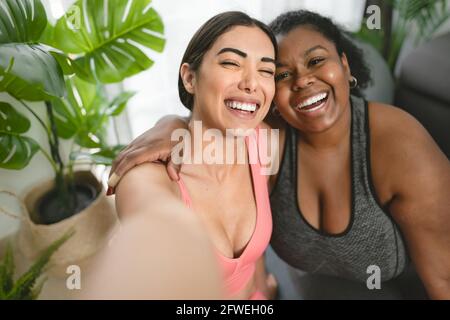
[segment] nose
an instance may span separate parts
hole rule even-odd
[[[247,93],[252,93],[256,91],[258,83],[256,76],[257,76],[256,73],[251,70],[246,70],[242,75],[241,81],[240,81],[238,86],[239,88]]]
[[[298,74],[295,80],[292,84],[292,90],[295,91],[309,87],[313,85],[315,80],[315,77],[310,73],[305,73],[303,74]]]

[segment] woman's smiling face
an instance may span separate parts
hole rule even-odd
[[[194,96],[193,119],[201,120],[209,127],[221,129],[248,129],[255,128],[265,117],[269,109],[275,93],[274,75],[275,71],[275,49],[269,37],[258,27],[235,26],[219,37],[205,54],[199,69],[197,72],[190,71],[187,66],[181,68],[182,78],[192,85],[189,89]]]
[[[339,55],[334,44],[319,32],[308,26],[299,26],[280,38],[279,43],[279,55],[276,74],[276,90],[275,103],[283,118],[292,126],[305,133],[323,132],[330,128],[340,117],[349,106],[349,92],[350,70],[345,55]]]

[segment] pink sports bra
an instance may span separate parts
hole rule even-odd
[[[254,274],[257,260],[262,256],[270,241],[272,230],[272,218],[266,177],[262,174],[258,151],[259,150],[263,151],[265,146],[259,146],[259,128],[256,128],[256,133],[245,138],[249,157],[257,210],[256,217],[256,224],[252,235],[244,250],[240,256],[236,258],[230,258],[225,256],[216,249],[216,253],[224,278],[226,294],[230,296],[234,295],[244,288]],[[192,202],[186,187],[180,175],[178,182],[181,193],[182,199],[189,208],[192,208]],[[255,291],[249,299],[264,299],[265,297],[259,291]]]

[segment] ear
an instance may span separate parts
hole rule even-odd
[[[195,71],[191,70],[189,64],[187,63],[183,63],[180,68],[180,75],[183,82],[185,88],[188,93],[193,94],[194,94],[195,82]]]
[[[349,80],[351,76],[351,72],[349,64],[345,53],[342,53],[341,57],[340,57],[342,65],[343,65],[345,73],[347,74]]]

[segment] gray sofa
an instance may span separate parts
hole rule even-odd
[[[405,110],[421,122],[435,140],[445,154],[450,160],[450,32],[434,39],[422,46],[416,49],[406,57],[402,65],[395,97],[395,105]]]

